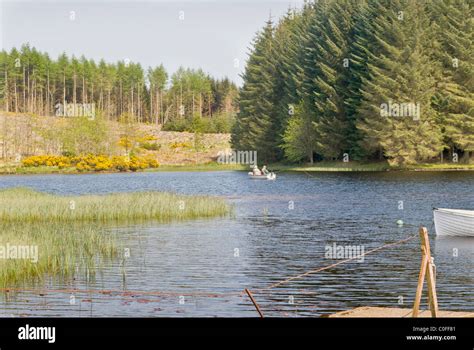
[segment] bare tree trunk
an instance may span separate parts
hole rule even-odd
[[[54,116],[54,107],[56,100],[56,80],[54,80],[53,85],[52,91],[50,97],[50,106],[47,107],[50,108],[50,114],[51,112]]]
[[[202,95],[203,94],[199,93],[199,112],[201,118],[202,116]]]
[[[183,104],[183,98],[182,87],[182,83],[180,83],[180,105],[179,107],[180,109]],[[179,111],[178,112],[179,114]]]
[[[36,113],[37,109],[37,93],[36,80],[33,74],[32,88],[31,93],[32,96],[31,101],[31,111],[34,113]]]
[[[9,110],[9,93],[8,76],[7,69],[5,66],[5,107],[4,107],[6,112],[10,111]]]
[[[155,92],[155,102],[156,106],[155,110],[156,116],[156,123],[157,127],[160,123],[161,121],[161,104],[160,106],[161,93],[159,88],[157,88]]]
[[[47,86],[46,103],[46,109],[45,113],[46,115],[50,115],[50,88],[49,73],[49,69],[47,72]]]
[[[123,114],[123,93],[122,84],[122,80],[120,80],[120,95],[119,93],[120,97],[120,114]]]
[[[63,70],[63,111],[66,111],[66,85],[65,70]]]
[[[130,113],[133,117],[134,115],[134,88],[132,84],[131,91],[131,107],[130,105],[131,109]]]
[[[154,117],[153,110],[153,84],[150,83],[150,119],[152,122]]]
[[[141,84],[139,84],[137,94],[137,100],[138,118],[139,122],[142,122],[141,107],[141,98],[140,96]]]
[[[17,82],[15,78],[14,82],[15,98],[15,112],[18,113],[19,104],[18,103],[18,95]]]
[[[76,111],[77,97],[77,90],[76,92],[77,86],[77,77],[76,72],[74,69],[73,76],[73,112],[74,116],[76,115]]]
[[[211,117],[212,117],[211,101],[211,93],[208,93],[208,116]]]
[[[91,93],[90,98],[91,102],[95,102],[94,89],[94,83],[91,83]]]
[[[161,124],[162,126],[164,122],[163,105],[163,94],[160,89],[159,95],[160,99],[160,106],[159,111],[161,112],[159,112],[161,119]]]
[[[82,102],[85,104],[87,104],[87,91],[85,87],[86,83],[85,85],[85,77],[83,74],[82,79]]]
[[[23,110],[24,112],[27,104],[26,91],[26,70],[24,65],[23,67]]]
[[[108,94],[107,109],[107,119],[110,120],[110,103],[111,93],[111,89],[108,89]]]
[[[97,106],[100,111],[104,110],[104,104],[105,106],[104,97],[104,87],[103,80],[101,77],[100,82],[100,86],[99,97],[98,106]],[[93,103],[93,102],[94,101],[90,102]],[[86,101],[85,103],[87,103]]]
[[[180,105],[179,100],[175,98],[176,102],[176,115],[178,118],[180,113],[180,109],[181,103]]]
[[[46,115],[45,100],[44,92],[44,88],[40,88],[40,96],[38,101],[39,105],[38,107],[41,114],[42,115]]]

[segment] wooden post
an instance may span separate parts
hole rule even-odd
[[[428,301],[432,317],[438,317],[438,305],[436,291],[435,279],[433,265],[430,250],[430,246],[427,229],[424,227],[420,227],[419,234],[420,234],[422,255],[422,259],[420,271],[414,304],[412,316],[414,317],[418,317],[419,308],[420,304],[424,281],[425,277],[427,279],[428,293]]]
[[[421,265],[418,282],[415,299],[414,304],[412,317],[418,317],[418,313],[421,300],[421,298],[426,271],[427,266],[428,262],[427,260],[425,247],[422,244],[422,258]]]
[[[251,292],[247,289],[245,289],[245,291],[249,297],[253,304],[262,319],[264,317],[263,314],[260,309]]]

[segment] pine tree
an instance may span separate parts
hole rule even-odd
[[[472,2],[461,0],[442,0],[431,3],[431,13],[437,26],[437,35],[441,44],[435,52],[443,67],[443,73],[436,98],[436,108],[439,112],[441,125],[443,125],[448,144],[467,153],[465,158],[470,159],[470,152],[474,152],[474,58],[473,53],[474,31],[474,22]]]
[[[311,10],[312,5],[306,4],[302,10],[290,9],[276,27],[274,38],[274,57],[278,57],[274,64],[273,89],[273,95],[274,105],[272,117],[272,126],[275,145],[279,147],[280,151],[276,153],[276,158],[280,160],[283,156],[283,150],[287,141],[284,136],[287,125],[299,104],[300,100],[299,94],[301,77],[303,73],[304,42],[300,39],[306,29],[308,15]]]
[[[348,137],[350,125],[347,118],[346,103],[349,97],[348,85],[351,78],[350,55],[350,45],[352,41],[354,22],[356,11],[359,5],[355,5],[353,1],[348,0],[330,2],[321,21],[317,36],[313,43],[317,52],[317,61],[315,62],[317,74],[313,81],[313,86],[315,97],[314,103],[316,116],[315,122],[318,135],[318,143],[321,154],[327,158],[337,158],[349,149]]]
[[[350,54],[350,79],[347,83],[347,93],[345,101],[345,108],[347,115],[348,129],[347,138],[349,159],[358,160],[367,158],[367,153],[362,144],[363,135],[360,130],[356,127],[359,117],[358,111],[362,98],[361,90],[363,86],[363,80],[369,78],[368,62],[373,60],[373,49],[374,44],[370,40],[372,32],[377,31],[373,21],[378,15],[375,6],[369,7],[366,1],[359,3],[359,9],[356,14],[354,20],[353,32],[349,50]]]
[[[432,59],[429,51],[434,39],[431,35],[432,31],[427,14],[425,1],[400,0],[383,3],[371,3],[376,6],[380,14],[374,21],[378,31],[373,33],[372,41],[376,43],[377,49],[372,61],[368,63],[369,78],[364,80],[362,91],[363,100],[359,110],[362,117],[357,126],[364,134],[366,147],[373,150],[380,149],[393,165],[404,165],[426,160],[436,155],[443,147],[440,127],[436,123],[436,114],[431,105],[431,101],[435,91],[435,76],[436,64]],[[415,108],[410,115],[402,116],[401,108],[407,106],[419,107],[421,112],[417,115]],[[388,106],[395,106],[385,115],[381,114]]]
[[[273,36],[274,30],[272,21],[268,20],[263,30],[256,38],[254,42],[253,50],[248,61],[244,75],[243,74],[244,84],[240,93],[240,109],[233,132],[232,139],[232,144],[235,149],[257,151],[258,157],[264,161],[275,160],[276,156],[279,151],[275,142],[275,132],[272,126],[272,116],[274,108],[274,89],[273,85],[274,69],[274,40]]]
[[[299,75],[301,82],[299,86],[298,92],[301,102],[300,102],[298,118],[302,118],[301,124],[306,126],[314,136],[312,139],[314,143],[307,146],[313,149],[313,153],[306,152],[300,154],[308,153],[308,161],[313,164],[314,157],[314,153],[322,154],[321,142],[320,144],[321,135],[316,127],[319,116],[316,106],[319,89],[316,85],[317,80],[321,73],[319,63],[321,60],[320,51],[317,49],[323,35],[323,25],[329,4],[328,0],[317,1],[306,13],[306,21],[305,30],[302,36],[302,40],[304,47],[303,54],[301,58],[302,70]],[[288,134],[286,134],[286,143],[284,146],[288,151]]]

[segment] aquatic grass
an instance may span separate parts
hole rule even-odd
[[[96,221],[100,222],[117,221],[138,221],[153,220],[162,222],[223,216],[228,215],[232,210],[223,198],[208,196],[190,196],[159,192],[147,192],[119,193],[96,195],[62,196],[39,192],[26,188],[14,188],[0,191],[0,221],[6,222],[75,222]]]
[[[10,288],[23,283],[40,281],[49,276],[65,278],[75,276],[79,273],[83,273],[90,277],[94,276],[97,269],[105,260],[113,258],[118,254],[118,248],[116,244],[114,235],[95,225],[77,225],[52,223],[1,223],[0,228],[0,246],[4,253],[8,248],[21,246],[36,247],[37,255],[18,255],[14,258],[3,254],[0,258],[0,288]]]
[[[152,192],[121,193],[97,195],[63,196],[45,193],[26,188],[13,188],[0,191],[0,248],[4,253],[8,247],[20,246],[37,247],[37,262],[30,258],[8,258],[0,255],[0,287],[7,288],[24,282],[40,281],[48,276],[68,278],[80,272],[85,273],[87,278],[92,276],[105,259],[116,258],[118,250],[115,235],[107,231],[108,223],[119,221],[168,221],[223,216],[229,214],[231,209],[224,199],[207,196],[187,196],[168,193]]]
[[[88,277],[94,275],[97,268],[105,259],[114,258],[118,251],[115,236],[108,232],[105,224],[120,221],[168,221],[223,216],[230,213],[230,207],[223,199],[206,196],[188,196],[156,192],[121,193],[98,195],[62,196],[39,192],[28,188],[14,188],[0,191],[0,247],[4,252],[7,246],[35,246],[38,250],[38,261],[34,261],[30,258],[10,259],[0,256],[0,286],[4,288],[24,282],[39,281],[48,276],[61,277],[65,278],[76,275],[80,270]]]

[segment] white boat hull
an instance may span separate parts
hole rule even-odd
[[[266,175],[253,175],[253,173],[249,171],[248,176],[252,179],[270,180],[275,180],[276,178],[276,174],[274,173],[270,173]]]
[[[446,209],[440,208],[434,210],[434,219],[436,234],[438,236],[463,236],[474,237],[474,210],[468,210]]]

